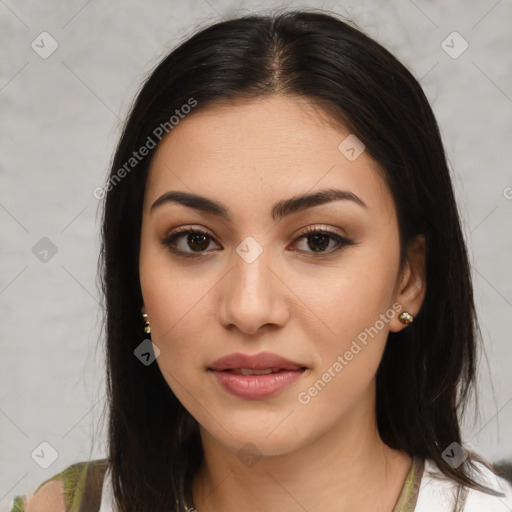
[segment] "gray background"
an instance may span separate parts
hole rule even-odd
[[[105,455],[105,430],[100,422],[104,404],[104,371],[100,300],[96,282],[96,267],[99,244],[99,202],[93,195],[94,188],[102,185],[128,107],[142,79],[158,60],[190,31],[222,17],[280,7],[321,7],[346,15],[404,61],[422,83],[439,121],[448,153],[473,269],[475,290],[486,354],[479,367],[481,397],[478,421],[465,426],[465,441],[491,460],[512,457],[512,379],[511,375],[512,253],[512,173],[510,167],[512,131],[512,1],[412,1],[238,2],[223,0],[162,1],[56,1],[0,0],[0,96],[1,114],[0,171],[0,308],[2,312],[0,377],[0,511],[8,510],[13,496],[32,492],[39,483],[74,462]],[[32,41],[41,46],[42,31],[48,31],[58,44],[57,50],[45,60],[31,48]],[[46,237],[56,246],[56,254],[33,251],[41,238]],[[463,41],[448,35],[456,30],[470,46],[455,59],[442,48],[450,45],[452,54],[460,52]],[[52,450],[39,444],[46,441],[58,452],[58,458],[45,470],[32,459],[49,463]],[[47,38],[39,50],[48,51],[51,42]]]

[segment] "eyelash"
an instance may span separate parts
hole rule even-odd
[[[302,251],[310,254],[317,255],[314,257],[320,257],[330,255],[340,250],[346,246],[354,245],[354,242],[332,231],[316,227],[303,229],[294,242],[295,243],[303,238],[317,234],[329,237],[337,243],[334,249],[327,251],[321,251],[317,252],[309,251]],[[172,232],[162,240],[162,244],[167,247],[174,254],[184,257],[200,257],[208,253],[205,251],[201,251],[189,253],[175,249],[177,239],[184,235],[192,235],[197,234],[202,235],[212,240],[215,240],[209,233],[197,228],[182,227]]]

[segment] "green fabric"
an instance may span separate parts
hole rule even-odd
[[[393,512],[413,512],[415,509],[419,492],[422,477],[424,469],[424,460],[417,457],[414,457],[404,483],[401,493],[393,510]]]
[[[45,484],[51,481],[61,479],[64,483],[66,512],[82,512],[86,509],[90,512],[90,508],[87,504],[89,495],[100,492],[99,487],[108,466],[106,458],[92,461],[74,464],[40,484],[36,492]],[[414,512],[424,468],[424,460],[415,457],[413,459],[400,495],[392,512]],[[25,512],[24,505],[25,496],[15,496],[11,512]]]
[[[14,499],[13,508],[12,506],[11,512],[24,512],[24,496],[16,496]]]
[[[102,480],[108,465],[106,458],[85,462],[80,462],[72,465],[41,483],[37,488],[34,494],[44,485],[51,481],[62,480],[64,485],[65,507],[66,512],[80,512],[86,488],[88,492],[93,491],[98,492],[100,489],[89,489],[88,482],[91,477],[96,477],[96,484]],[[24,504],[26,499],[26,495],[14,497],[13,507],[10,512],[25,512]]]

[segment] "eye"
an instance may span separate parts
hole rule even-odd
[[[314,226],[314,227],[303,230],[301,235],[296,239],[295,244],[299,241],[305,241],[306,245],[312,251],[304,250],[304,252],[308,252],[320,254],[331,254],[339,250],[348,245],[354,245],[354,242],[330,230]],[[328,249],[332,241],[334,248]]]
[[[162,242],[173,253],[187,257],[191,257],[198,256],[204,253],[213,239],[209,233],[200,229],[183,227],[184,228],[179,228],[168,235]],[[191,249],[190,252],[185,249],[187,248]]]
[[[207,253],[208,248],[213,238],[208,232],[197,228],[182,227],[170,233],[162,242],[163,245],[167,246],[172,253],[186,257],[191,257],[200,256]],[[331,254],[339,250],[348,245],[354,245],[354,242],[330,230],[316,226],[303,230],[301,235],[294,241],[294,245],[303,240],[307,242],[307,247],[311,250],[301,249],[301,252],[307,252],[320,255]],[[333,247],[327,250],[333,241]]]

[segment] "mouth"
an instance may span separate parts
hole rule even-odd
[[[207,372],[212,375],[215,382],[219,385],[221,390],[237,397],[250,400],[259,400],[269,398],[278,394],[297,383],[308,369],[302,368],[291,370],[279,368],[258,369],[260,370],[242,368],[217,371],[211,369]]]
[[[292,371],[295,372],[301,372],[307,369],[306,367],[297,367],[293,368],[267,368],[263,369],[245,368],[238,368],[219,370],[214,370],[212,367],[207,369],[211,371],[215,371],[228,372],[237,375],[243,375],[247,376],[252,375],[266,375],[279,373]]]
[[[213,376],[215,381],[221,389],[239,398],[255,400],[268,398],[276,395],[287,388],[297,383],[309,368],[299,363],[294,362],[269,352],[253,355],[234,353],[219,359],[207,367],[207,372]]]
[[[243,375],[261,375],[286,371],[300,371],[308,368],[303,364],[299,363],[270,352],[261,352],[256,354],[234,353],[224,356],[209,364],[207,368],[209,370],[221,372],[228,371]]]

